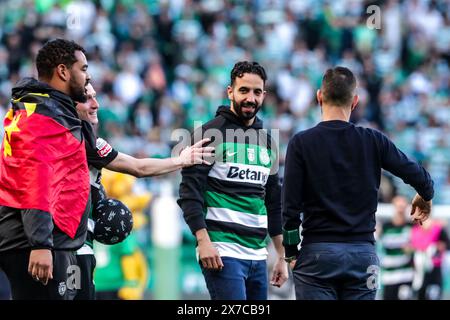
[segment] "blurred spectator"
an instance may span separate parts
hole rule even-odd
[[[412,298],[412,282],[414,273],[413,268],[413,257],[410,246],[411,240],[411,232],[412,224],[407,221],[407,217],[409,208],[408,202],[406,198],[402,196],[396,196],[392,201],[395,210],[391,221],[384,223],[381,227],[378,236],[382,246],[383,252],[381,256],[381,265],[382,269],[381,278],[381,282],[383,286],[383,300],[408,300]]]
[[[442,266],[444,254],[449,246],[449,240],[448,235],[444,228],[444,225],[440,222],[432,219],[428,219],[421,225],[415,225],[412,230],[411,245],[414,251],[414,263],[415,273],[413,281],[413,287],[417,292],[417,298],[420,300],[440,300],[442,296],[443,283]]]

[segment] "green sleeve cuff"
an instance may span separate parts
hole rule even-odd
[[[299,229],[289,230],[285,230],[283,227],[283,244],[286,245],[297,245],[299,242],[300,244],[300,236]]]

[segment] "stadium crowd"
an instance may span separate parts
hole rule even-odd
[[[446,1],[415,0],[411,1],[364,1],[358,0],[332,1],[283,1],[279,0],[229,1],[217,0],[181,1],[88,1],[21,0],[3,2],[0,12],[0,114],[6,113],[11,86],[21,77],[34,74],[33,60],[39,47],[49,38],[64,37],[73,39],[87,49],[90,72],[100,105],[101,133],[123,152],[144,156],[168,156],[174,141],[169,140],[175,128],[192,128],[194,121],[205,121],[213,116],[218,105],[226,101],[224,88],[229,82],[227,75],[235,61],[248,59],[260,62],[268,71],[268,96],[261,114],[267,128],[280,128],[280,152],[284,155],[288,139],[294,133],[318,123],[320,112],[315,99],[315,91],[325,70],[332,65],[343,65],[351,68],[359,78],[360,107],[353,117],[353,122],[383,130],[409,155],[419,160],[430,170],[436,185],[435,204],[450,204],[450,127],[449,88],[450,4]],[[366,23],[370,15],[365,10],[372,4],[379,5],[381,21],[378,29],[370,29]],[[388,201],[397,192],[409,195],[410,189],[394,190],[401,184],[394,181],[385,185],[381,200]]]

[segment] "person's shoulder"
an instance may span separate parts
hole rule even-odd
[[[206,137],[215,136],[215,133],[212,131],[208,131],[213,129],[217,130],[221,130],[224,126],[225,124],[225,120],[224,118],[220,116],[216,116],[216,117],[212,119],[205,123],[195,127],[191,133],[191,138],[192,136],[195,141],[197,141],[202,138]]]
[[[217,128],[215,129],[219,129],[225,125],[226,120],[223,116],[219,115],[216,116],[216,117],[210,120],[204,124],[202,126],[203,130],[212,129]]]
[[[356,131],[357,131],[359,135],[365,138],[365,140],[374,142],[378,145],[383,145],[390,141],[391,141],[389,137],[379,129],[378,128],[368,127],[357,125],[354,126],[354,127]]]
[[[296,149],[301,148],[301,145],[306,141],[312,140],[309,137],[312,135],[310,134],[314,135],[314,129],[315,127],[300,131],[294,134],[289,140],[289,148],[293,148]]]
[[[313,135],[317,134],[318,130],[319,132],[318,126],[315,126],[308,129],[303,130],[299,131],[292,136],[291,139],[293,141],[297,141],[306,138],[308,138]]]
[[[371,127],[368,127],[360,125],[354,125],[355,130],[361,133],[365,133],[365,134],[377,137],[384,137],[386,136],[380,129]]]
[[[36,103],[35,112],[49,117],[59,119],[56,121],[63,119],[66,121],[71,118],[75,121],[76,125],[80,125],[80,121],[76,112],[75,103],[67,96],[61,93],[55,91],[43,94],[37,93],[30,93],[23,102],[32,102]]]

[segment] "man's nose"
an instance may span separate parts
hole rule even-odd
[[[248,102],[255,103],[256,101],[256,96],[253,94],[255,93],[249,92],[246,98],[247,103]]]
[[[93,103],[91,104],[91,108],[96,109],[100,108],[99,107],[99,104],[97,100],[96,99],[96,98],[91,99],[93,100]]]

